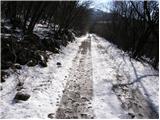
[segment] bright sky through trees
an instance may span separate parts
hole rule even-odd
[[[110,5],[112,0],[80,0],[81,2],[90,1],[91,3],[90,7],[96,9],[100,9],[100,10],[109,12],[110,10],[110,6],[112,5]]]

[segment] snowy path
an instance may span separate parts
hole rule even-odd
[[[8,70],[11,75],[7,78],[5,83],[1,84],[1,101],[0,118],[85,118],[106,119],[117,118],[115,119],[124,118],[158,118],[159,104],[159,97],[158,93],[159,89],[159,73],[153,69],[149,64],[142,63],[130,58],[127,54],[122,51],[115,46],[104,39],[93,34],[89,34],[80,38],[76,38],[76,42],[70,43],[66,48],[62,48],[61,54],[55,54],[51,55],[48,64],[47,68],[42,68],[39,66],[32,67],[22,66],[22,70],[18,70],[16,75],[12,70]],[[13,103],[13,100],[17,92],[23,92],[29,94],[31,97],[26,101],[20,101],[17,103]],[[61,63],[61,67],[56,65],[57,61]],[[19,89],[19,83],[24,83]]]
[[[87,39],[81,43],[81,46],[79,46],[79,50],[74,60],[73,59],[73,64],[72,68],[70,72],[69,78],[66,80],[68,81],[61,100],[60,106],[57,111],[56,118],[65,119],[63,118],[68,119],[73,118],[71,119],[78,118],[80,119],[85,118],[93,118],[93,111],[91,106],[91,102],[93,93],[92,84],[92,73],[91,54],[91,42],[89,37],[88,39]]]
[[[81,46],[79,46],[79,50],[74,60],[73,61],[73,65],[68,79],[66,80],[68,81],[61,100],[60,106],[57,111],[56,118],[106,118],[158,118],[158,113],[154,105],[146,95],[146,92],[144,96],[142,91],[137,86],[140,83],[134,85],[129,85],[119,86],[124,83],[126,84],[131,83],[134,78],[133,71],[140,69],[138,67],[134,68],[130,70],[134,65],[138,65],[143,68],[140,72],[142,75],[145,69],[147,73],[152,71],[149,66],[146,67],[138,62],[131,59],[125,55],[122,51],[118,49],[113,45],[109,43],[105,40],[94,35],[89,35],[87,40],[82,41]],[[148,75],[148,77],[155,78],[157,83],[158,78],[156,72],[151,75]],[[145,86],[145,90],[148,87],[152,86]],[[130,63],[130,65],[126,66],[127,63]],[[122,63],[125,66],[121,67]],[[141,86],[144,84],[140,82]]]
[[[113,118],[158,118],[158,109],[159,103],[158,99],[159,83],[159,78],[158,71],[154,71],[148,64],[141,63],[130,58],[129,56],[112,44],[106,41],[106,40],[95,35],[92,35],[92,40],[91,38],[92,44],[92,49],[93,79],[93,89],[94,93],[93,102],[93,107],[96,118],[104,118],[108,119]],[[134,84],[127,85],[129,83],[133,83]],[[122,85],[124,82],[126,85]]]

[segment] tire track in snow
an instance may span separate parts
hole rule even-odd
[[[114,79],[110,81],[111,87],[118,99],[121,103],[121,107],[127,112],[125,113],[124,111],[124,116],[122,112],[122,115],[119,117],[124,118],[132,118],[145,119],[143,118],[150,119],[154,119],[159,118],[159,117],[158,113],[154,110],[152,105],[149,101],[149,100],[145,98],[139,89],[139,88],[136,87],[136,89],[133,85],[125,84],[123,86],[123,82],[130,82],[131,79],[129,74],[125,73],[124,69],[123,67],[127,67],[125,65],[127,61],[126,62],[124,58],[121,58],[125,61],[120,61],[116,60],[118,56],[113,56],[112,52],[112,48],[108,44],[108,47],[103,47],[102,45],[94,35],[93,38],[96,41],[94,41],[97,46],[97,50],[100,52],[98,53],[109,56],[111,57],[105,58],[105,61],[110,62],[114,62],[109,64],[108,68],[113,66],[112,73],[114,73],[116,77],[117,78],[112,78]],[[118,82],[115,85],[114,81]],[[106,104],[109,101],[105,101]],[[105,84],[109,86],[109,81],[108,84]],[[132,65],[133,69],[135,67]],[[132,64],[133,64],[132,61],[130,61]],[[124,65],[121,68],[120,66]],[[120,57],[124,57],[123,55]],[[110,61],[108,60],[113,59]],[[94,58],[94,56],[91,57]],[[107,49],[110,48],[111,48],[111,49]],[[116,67],[117,65],[118,67]]]
[[[74,119],[76,118],[81,119],[85,118],[90,119],[94,118],[93,111],[91,104],[92,96],[93,96],[92,81],[92,71],[91,52],[91,39],[89,38],[82,42],[78,52],[77,55],[73,61],[73,66],[70,72],[65,89],[63,92],[63,94],[62,99],[61,99],[59,108],[57,110],[56,114],[56,118],[61,119],[70,119],[70,118]]]

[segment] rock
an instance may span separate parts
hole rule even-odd
[[[93,115],[91,118],[92,119],[94,119]]]
[[[58,62],[55,64],[59,67],[61,67],[61,63],[59,62]]]
[[[21,65],[17,63],[15,63],[14,65],[13,63],[13,68],[20,69],[22,69]]]
[[[53,119],[54,117],[54,113],[50,113],[49,115],[48,113],[48,118],[49,118]]]
[[[42,60],[38,63],[43,67],[47,67],[47,62],[44,60]]]
[[[36,60],[37,58],[39,65],[41,65],[43,67],[47,67],[47,60],[49,56],[44,52],[40,51],[36,51],[34,54]]]
[[[84,118],[87,119],[87,114],[80,114],[82,119]]]
[[[30,67],[37,65],[38,63],[36,59],[32,59],[26,64]]]
[[[19,86],[23,86],[25,84],[22,82],[20,82],[16,85]]]
[[[81,97],[81,99],[85,101],[89,101],[90,100],[86,97]]]
[[[140,113],[137,115],[142,118],[145,117]]]
[[[57,62],[57,65],[61,65],[61,63],[59,62]]]
[[[30,95],[25,93],[19,92],[15,95],[14,101],[15,99],[16,101],[19,100],[25,101],[29,99],[30,97]]]
[[[23,89],[24,82],[23,84],[23,82],[19,82],[17,85],[17,91],[19,91]]]
[[[135,116],[133,113],[128,113],[129,116],[133,119]]]

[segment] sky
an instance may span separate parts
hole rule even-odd
[[[91,7],[91,8],[100,9],[100,10],[109,12],[110,6],[110,2],[113,0],[88,0],[92,2]],[[86,0],[80,0],[83,1],[88,1]]]
[[[93,7],[97,9],[100,9],[104,11],[108,11],[109,9],[109,3],[112,1],[110,0],[92,0],[93,2]]]

